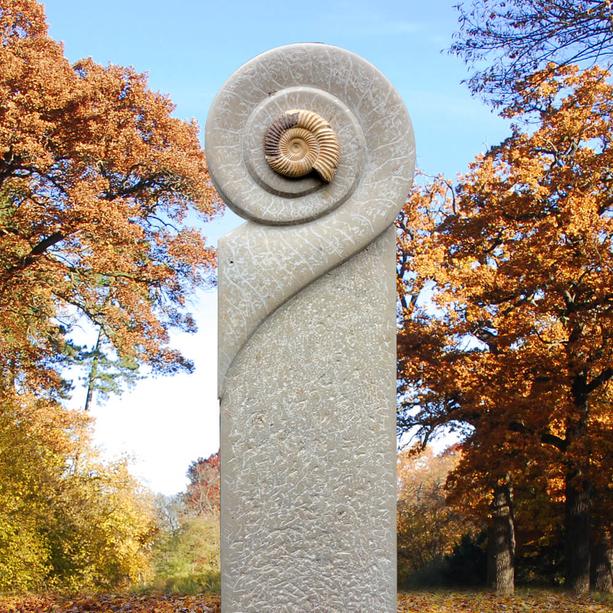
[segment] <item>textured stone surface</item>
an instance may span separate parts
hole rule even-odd
[[[222,518],[222,606],[224,612],[395,612],[395,305],[394,230],[390,227],[410,188],[416,158],[409,116],[396,91],[372,65],[352,53],[327,45],[305,44],[273,49],[241,67],[222,88],[209,113],[206,129],[207,159],[213,180],[228,205],[249,221],[219,241],[219,393],[221,402]],[[338,137],[341,153],[337,172],[329,183],[314,174],[290,179],[271,170],[263,146],[267,130],[280,115],[298,108],[324,117]]]
[[[239,69],[216,97],[209,113],[206,128],[207,159],[214,182],[227,203],[240,215],[271,225],[245,224],[224,239],[237,244],[235,264],[220,272],[225,280],[224,290],[220,292],[220,327],[219,386],[222,394],[224,373],[248,337],[271,312],[307,284],[362,249],[392,223],[407,194],[414,172],[415,149],[412,129],[405,105],[393,87],[377,69],[361,58],[345,50],[320,44],[302,44],[278,48],[261,55]],[[263,145],[266,129],[284,112],[297,108],[311,110],[326,118],[339,138],[342,155],[334,180],[328,184],[314,177],[290,180],[275,173],[266,162]],[[281,224],[295,224],[289,233]]]
[[[394,230],[388,229],[384,235],[350,260],[315,281],[272,314],[251,337],[228,372],[226,390],[221,403],[222,427],[222,605],[225,612],[391,612],[396,610],[395,493],[395,343]]]

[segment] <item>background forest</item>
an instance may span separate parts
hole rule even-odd
[[[397,222],[398,324],[398,562],[401,587],[488,586],[501,595],[512,594],[516,585],[563,586],[578,595],[612,592],[612,325],[613,84],[609,65],[613,58],[613,6],[609,0],[475,0],[458,6],[458,33],[449,51],[466,61],[471,91],[511,122],[507,139],[492,146],[456,178],[420,175]],[[0,593],[94,593],[124,590],[210,594],[218,591],[219,458],[216,454],[191,463],[186,490],[173,498],[152,494],[131,475],[126,461],[103,462],[92,443],[89,408],[94,398],[117,394],[139,377],[190,372],[194,366],[169,342],[172,330],[195,331],[188,297],[198,288],[215,286],[215,252],[206,239],[207,225],[223,208],[210,183],[197,125],[174,118],[171,99],[149,89],[146,78],[133,69],[83,60],[71,64],[48,32],[43,6],[34,0],[0,0]],[[75,384],[86,389],[85,406],[78,411],[66,406]],[[431,442],[455,441],[437,456]]]

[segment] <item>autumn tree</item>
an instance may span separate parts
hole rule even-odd
[[[152,586],[167,591],[194,592],[219,591],[220,573],[220,564],[219,497],[220,493],[219,454],[215,453],[206,458],[201,458],[191,463],[187,473],[189,482],[185,491],[172,497],[158,498],[158,532],[154,546],[153,565],[155,573]]]
[[[515,582],[516,530],[514,511],[513,491],[509,473],[499,477],[496,482],[490,483],[491,499],[487,540],[487,559],[488,563],[487,574],[488,585],[500,594],[513,594]]]
[[[191,369],[191,363],[169,345],[169,332],[172,328],[188,331],[196,329],[186,298],[195,287],[210,283],[215,257],[198,226],[218,211],[195,122],[187,123],[172,116],[173,106],[168,97],[149,90],[144,76],[127,67],[99,65],[87,58],[72,65],[64,58],[62,46],[49,37],[42,6],[33,0],[3,0],[0,6],[0,278],[0,386],[59,397],[67,390],[63,372],[65,365],[88,365],[85,381],[91,393],[105,385],[101,375],[110,373],[116,385],[124,374],[129,380],[138,364],[145,364],[151,373],[168,373]],[[93,341],[75,332],[87,322]]]
[[[189,481],[184,497],[185,504],[188,511],[198,516],[218,517],[220,509],[220,457],[218,452],[206,458],[200,458],[192,463],[189,467],[187,474]]]
[[[610,0],[468,0],[458,5],[460,27],[450,51],[463,58],[474,71],[469,82],[470,90],[498,103],[508,101],[516,95],[516,84],[539,70],[544,79],[558,68],[572,64],[600,62],[604,64],[613,60],[613,5]]]
[[[170,98],[149,90],[145,76],[120,66],[101,66],[88,58],[71,65],[64,56],[62,46],[48,36],[43,7],[33,0],[0,0],[0,589],[115,589],[143,580],[148,571],[151,544],[156,527],[148,494],[131,478],[124,463],[103,464],[96,458],[88,438],[86,416],[61,406],[71,386],[69,370],[81,369],[89,407],[95,395],[113,393],[143,374],[168,373],[192,369],[192,363],[169,345],[170,330],[195,331],[188,298],[195,288],[211,285],[215,258],[200,229],[219,209],[198,138],[198,125],[175,118]]]
[[[466,437],[465,449],[469,472],[484,487],[510,475],[520,480],[528,462],[563,484],[569,586],[581,593],[589,588],[591,516],[610,517],[610,468],[611,448],[610,409],[612,284],[611,279],[611,205],[613,201],[612,105],[613,93],[608,72],[595,68],[582,72],[572,65],[529,78],[516,93],[516,101],[504,114],[518,122],[508,139],[477,159],[455,188],[442,178],[416,192],[399,220],[399,268],[403,298],[403,327],[399,339],[401,394],[400,429],[415,431],[424,443],[439,429],[453,427]],[[532,133],[520,128],[528,112],[540,119]],[[458,473],[457,484],[467,492],[475,489]]]
[[[155,522],[151,497],[129,474],[124,462],[102,463],[91,446],[90,436],[91,420],[82,412],[64,410],[53,401],[28,394],[1,391],[0,396],[0,592],[56,590],[73,592],[85,590],[116,589],[142,583],[149,573],[150,551],[155,531]]]
[[[441,564],[445,556],[451,554],[463,535],[472,529],[465,517],[446,504],[446,495],[445,486],[448,474],[456,465],[459,458],[456,450],[450,450],[437,457],[429,448],[418,454],[414,449],[406,449],[398,455],[398,487],[397,524],[399,577],[401,581],[408,579],[434,564]]]

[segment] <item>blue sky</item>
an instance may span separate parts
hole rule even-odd
[[[232,72],[254,56],[273,47],[294,42],[324,42],[353,50],[377,66],[394,84],[407,104],[415,129],[418,167],[429,174],[442,172],[452,177],[463,171],[476,154],[504,139],[508,125],[471,96],[461,81],[468,75],[462,61],[441,51],[449,45],[456,26],[455,0],[387,0],[373,1],[315,0],[308,3],[275,0],[267,1],[126,0],[48,0],[44,2],[52,37],[63,42],[69,60],[90,57],[102,64],[129,65],[149,75],[150,88],[168,94],[176,104],[176,116],[187,119],[196,118],[202,127],[212,98]],[[200,330],[197,335],[175,335],[175,343],[196,362],[196,374],[140,382],[136,389],[95,408],[96,440],[109,457],[125,453],[133,457],[134,472],[155,490],[173,494],[183,488],[188,462],[216,451],[218,444],[218,417],[215,393],[216,333],[216,297],[214,292],[203,292],[192,298]],[[212,240],[242,222],[230,212],[204,230]]]

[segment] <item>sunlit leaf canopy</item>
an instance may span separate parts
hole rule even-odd
[[[207,245],[199,222],[209,220],[220,208],[209,179],[196,125],[172,117],[173,105],[168,97],[148,90],[145,77],[131,69],[112,65],[103,67],[88,58],[71,65],[63,55],[62,46],[48,37],[42,6],[32,1],[6,0],[0,10],[0,101],[0,330],[0,351],[4,357],[2,377],[18,382],[22,388],[53,393],[63,389],[62,367],[84,358],[71,333],[76,323],[83,318],[102,333],[100,353],[131,368],[142,362],[161,374],[191,368],[190,362],[168,344],[170,329],[195,330],[187,299],[194,288],[211,282],[215,252]]]

